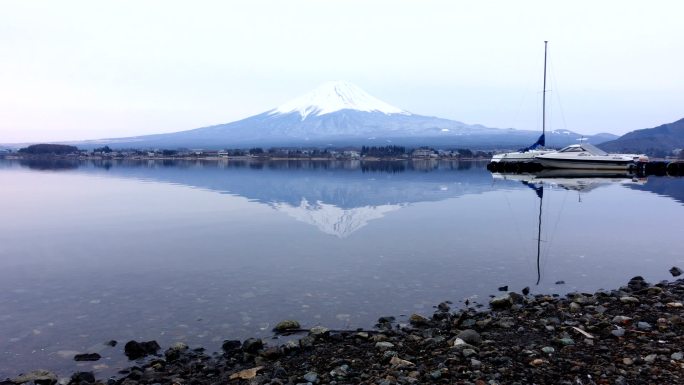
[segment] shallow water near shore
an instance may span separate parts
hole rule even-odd
[[[306,327],[318,325],[341,329],[372,327],[380,315],[432,314],[432,306],[446,299],[461,307],[466,299],[485,304],[501,285],[517,292],[528,285],[533,293],[559,293],[616,288],[637,274],[652,282],[669,278],[668,268],[684,264],[680,221],[684,213],[684,179],[659,177],[638,178],[601,175],[589,179],[554,175],[491,175],[480,162],[324,162],[170,161],[34,162],[0,160],[0,379],[40,367],[65,375],[79,369],[107,375],[126,365],[122,344],[131,339],[156,340],[164,347],[178,341],[219,351],[223,339],[270,338],[274,324],[283,319],[297,319]],[[104,358],[94,363],[74,363],[73,354],[99,352]],[[113,339],[121,343],[113,348],[103,344]]]

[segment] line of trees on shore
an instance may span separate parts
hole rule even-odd
[[[394,145],[382,146],[363,146],[359,148],[275,148],[267,148],[255,147],[244,149],[203,150],[199,149],[113,149],[106,145],[89,150],[79,150],[76,146],[57,144],[35,144],[18,150],[18,155],[37,156],[93,156],[116,157],[238,157],[244,156],[270,158],[361,158],[365,157],[378,158],[432,158],[448,157],[453,158],[487,158],[492,156],[491,152],[475,151],[468,149],[439,150],[427,147],[409,148]]]

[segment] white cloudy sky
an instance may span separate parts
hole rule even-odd
[[[61,1],[3,0],[0,4],[0,143],[31,141],[87,139],[177,131],[237,120],[275,107],[329,80],[348,80],[386,102],[418,114],[439,116],[494,127],[539,128],[543,41],[550,40],[551,127],[586,133],[611,132],[619,134],[684,118],[684,28],[681,21],[684,10],[683,1],[401,1],[348,0],[150,1]]]

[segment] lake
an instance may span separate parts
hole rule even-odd
[[[297,319],[306,328],[317,325],[338,329],[371,328],[380,316],[394,315],[403,323],[411,313],[430,315],[438,302],[450,301],[457,306],[485,304],[504,284],[513,292],[529,287],[532,293],[586,292],[617,288],[637,274],[652,282],[671,278],[668,270],[675,265],[683,266],[684,178],[599,175],[591,178],[562,175],[492,175],[482,162],[417,161],[413,162],[215,161],[0,161],[0,379],[40,367],[65,375],[77,370],[95,370],[97,377],[108,376],[127,365],[122,346],[127,340],[157,340],[164,348],[178,340],[217,352],[223,340],[261,337],[276,345],[271,330],[280,319]],[[76,363],[73,354],[96,351],[104,357],[98,362]],[[115,348],[103,344],[111,339],[120,342]]]

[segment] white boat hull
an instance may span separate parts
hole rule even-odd
[[[514,152],[499,154],[493,156],[490,162],[496,163],[500,162],[519,163],[523,163],[534,162],[536,161],[535,157],[538,156],[554,152],[556,151],[550,150],[532,150],[524,152]]]
[[[539,163],[546,168],[571,169],[594,170],[628,170],[631,168],[635,167],[635,162],[630,159],[610,159],[602,160],[594,159],[590,160],[564,159],[542,158],[535,158],[535,161]]]

